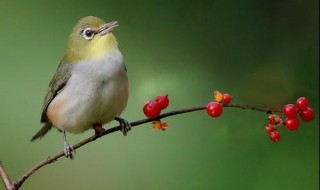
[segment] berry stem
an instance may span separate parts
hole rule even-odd
[[[277,113],[282,113],[282,110],[277,108],[264,108],[253,106],[248,105],[230,104],[224,104],[223,107],[236,108],[256,111],[263,112],[268,113],[266,114]],[[183,114],[185,113],[197,111],[204,110],[206,109],[206,106],[197,106],[199,107],[194,107],[177,110],[169,112],[159,115],[160,116],[156,118],[159,119],[161,119],[167,117],[175,115]],[[132,123],[142,124],[141,123],[137,121]],[[151,121],[155,120],[154,118],[153,120],[149,120]],[[146,120],[148,120],[147,118]]]
[[[198,111],[207,109],[206,108],[206,106],[199,106],[195,107],[187,108],[171,111],[166,113],[164,113],[153,119],[148,119],[148,118],[137,121],[130,123],[132,127],[146,123],[153,121],[158,121],[161,119],[172,116],[186,113]],[[277,108],[264,108],[247,105],[231,104],[226,104],[228,105],[223,105],[223,107],[236,108],[247,110],[251,110],[255,111],[264,112],[268,114],[277,113],[282,113],[282,110]],[[106,133],[108,130],[104,132]]]
[[[256,111],[264,112],[268,114],[277,113],[282,113],[282,110],[277,108],[264,108],[248,105],[231,104],[230,104],[226,105],[223,105],[223,107],[230,107],[234,108],[247,109],[251,110]]]

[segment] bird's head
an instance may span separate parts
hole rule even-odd
[[[74,27],[70,35],[66,54],[64,59],[70,63],[76,63],[82,61],[87,61],[101,58],[101,57],[110,52],[118,51],[117,43],[116,39],[112,33],[111,33],[114,28],[118,26],[116,20],[108,23],[96,17],[91,16],[87,16],[79,20],[77,24]]]

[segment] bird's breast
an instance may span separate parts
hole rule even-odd
[[[101,59],[77,63],[72,72],[72,75],[62,92],[56,97],[52,103],[57,99],[58,100],[64,101],[63,106],[60,111],[57,118],[59,118],[59,126],[67,130],[67,131],[75,133],[82,132],[92,127],[93,123],[106,123],[112,120],[119,115],[126,107],[128,96],[128,82],[127,75],[120,51],[119,53],[115,52],[114,54],[109,54]],[[58,104],[61,108],[61,104]]]

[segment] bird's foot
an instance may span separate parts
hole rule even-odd
[[[76,153],[73,147],[66,143],[64,143],[64,153],[67,158],[73,159],[74,158],[74,154]]]
[[[95,134],[97,135],[102,133],[106,130],[102,127],[102,124],[98,123],[97,123],[93,125],[93,129],[95,130]]]
[[[120,128],[120,130],[123,134],[125,137],[131,129],[131,127],[130,123],[126,120],[122,118],[117,117],[114,119],[120,123],[121,130]]]

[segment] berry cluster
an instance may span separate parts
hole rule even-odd
[[[287,117],[284,123],[285,123],[285,127],[289,130],[292,131],[296,130],[299,126],[299,121],[297,118],[297,116],[298,112],[302,121],[307,122],[312,121],[314,118],[314,113],[312,109],[310,108],[309,107],[309,101],[308,99],[304,97],[301,97],[297,100],[296,105],[292,104],[288,104],[283,107],[283,112],[286,117]]]
[[[159,95],[161,96],[157,96],[155,100],[149,101],[144,105],[143,110],[144,113],[146,117],[150,118],[148,119],[153,119],[157,118],[160,114],[162,110],[166,109],[168,107],[169,103],[168,95]]]
[[[274,114],[273,115],[269,115],[268,120],[269,118],[269,123],[266,127],[265,125],[265,130],[269,135],[270,139],[272,142],[276,142],[280,140],[280,133],[276,131],[276,128],[280,126],[283,122],[282,118],[278,115]]]
[[[231,102],[232,98],[232,96],[226,93],[222,94],[222,93],[218,91],[214,91],[214,98],[216,102],[211,102],[207,105],[206,110],[209,116],[214,118],[219,117],[222,113],[223,109],[222,104],[229,104]]]
[[[269,118],[269,123],[266,127],[265,125],[265,130],[269,135],[271,141],[275,142],[279,141],[281,136],[280,135],[276,130],[276,128],[280,126],[282,124],[284,124],[286,129],[290,131],[294,131],[298,129],[299,125],[299,121],[297,117],[298,112],[302,121],[307,122],[312,121],[314,118],[314,114],[313,110],[309,107],[309,103],[308,99],[304,97],[301,97],[297,100],[296,105],[292,104],[288,104],[283,107],[283,113],[286,117],[285,121],[283,122],[282,123],[282,118],[278,115],[270,115]]]

